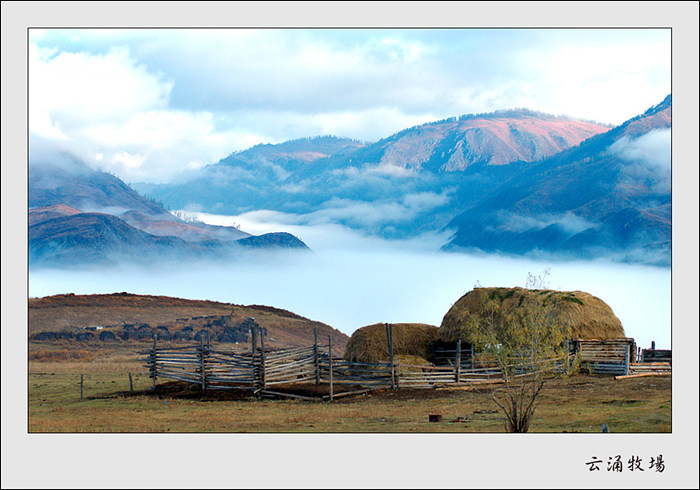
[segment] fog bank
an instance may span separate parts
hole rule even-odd
[[[172,296],[190,299],[206,299],[239,304],[260,304],[278,307],[330,325],[349,335],[358,327],[377,322],[421,322],[439,326],[450,306],[478,283],[482,286],[524,286],[528,271],[536,275],[550,267],[549,287],[553,289],[586,291],[605,300],[621,320],[627,335],[635,338],[639,346],[648,347],[653,339],[658,348],[671,348],[671,269],[597,261],[565,262],[544,262],[487,255],[479,256],[436,252],[445,237],[435,236],[409,241],[390,241],[365,237],[336,225],[318,227],[287,226],[284,230],[292,232],[310,245],[314,253],[279,252],[255,256],[255,260],[210,264],[183,263],[177,266],[160,266],[147,270],[135,266],[91,271],[40,270],[31,272],[29,280],[30,297],[39,297],[61,293],[90,294],[120,292]],[[253,232],[263,232],[271,224],[260,221]],[[229,217],[239,223],[246,221],[241,217]]]

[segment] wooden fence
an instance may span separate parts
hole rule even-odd
[[[628,375],[630,364],[635,360],[636,347],[634,339],[628,338],[617,339],[598,340],[592,339],[578,339],[572,340],[573,347],[580,357],[581,368],[599,374]]]
[[[263,389],[271,385],[311,381],[316,380],[316,372],[317,358],[314,354],[314,347],[307,347],[270,351],[266,351],[262,349],[247,353],[237,353],[209,348],[207,344],[202,342],[197,346],[158,348],[154,345],[144,360],[152,378],[154,387],[158,379],[168,379],[198,384],[203,389]]]
[[[152,349],[143,353],[155,389],[157,379],[176,380],[195,384],[204,389],[249,389],[260,393],[275,385],[299,383],[328,384],[328,399],[338,395],[333,388],[342,385],[356,385],[367,389],[380,388],[421,388],[464,384],[500,382],[504,374],[485,353],[475,353],[472,346],[467,346],[466,353],[459,340],[452,349],[442,346],[439,350],[444,365],[401,365],[400,361],[393,363],[392,328],[387,324],[387,340],[390,354],[388,363],[369,363],[351,362],[332,356],[332,341],[329,335],[327,345],[319,345],[317,331],[314,331],[314,346],[273,350],[265,348],[265,335],[261,329],[253,329],[251,333],[252,346],[249,352],[234,352],[215,349],[201,335],[199,345],[158,348],[154,336]],[[653,372],[670,372],[670,365],[635,363],[636,346],[633,339],[596,340],[578,339],[572,340],[566,358],[548,359],[546,368],[568,373],[575,355],[580,359],[582,368],[598,373],[618,375]],[[517,376],[526,376],[545,368],[541,365],[535,368],[520,368],[510,374]]]

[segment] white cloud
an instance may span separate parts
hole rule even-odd
[[[540,230],[555,223],[568,233],[575,234],[585,230],[595,225],[595,224],[570,212],[555,214],[544,213],[534,216],[530,216],[502,211],[497,214],[498,228],[517,233]]]
[[[610,146],[609,151],[630,163],[621,170],[619,185],[645,185],[658,192],[666,193],[671,191],[671,128],[654,130],[635,138],[625,136]]]
[[[152,179],[157,181],[167,178],[185,169],[198,168],[222,158],[236,149],[244,148],[260,141],[261,136],[237,130],[217,131],[214,114],[204,111],[173,110],[169,105],[169,99],[174,83],[150,71],[131,56],[128,48],[115,48],[104,54],[60,52],[55,49],[42,48],[30,42],[29,49],[30,90],[29,121],[30,137],[54,142],[60,151],[69,151],[97,168],[117,172],[120,177],[129,180]]]
[[[657,103],[670,92],[670,35],[664,30],[604,30],[356,29],[338,30],[242,29],[192,30],[31,30],[30,35],[30,132],[63,141],[64,147],[93,162],[95,153],[104,153],[103,166],[114,160],[108,154],[123,151],[145,157],[140,167],[120,176],[128,180],[167,180],[180,170],[197,167],[258,143],[276,143],[295,138],[328,134],[374,142],[407,127],[456,115],[522,107],[618,124]]]
[[[67,127],[83,123],[87,120],[91,122],[123,120],[140,111],[167,107],[168,99],[173,83],[156,74],[150,73],[145,66],[138,64],[130,55],[127,47],[115,47],[105,54],[95,55],[84,53],[58,52],[54,49],[43,49],[30,42],[29,50],[30,110],[49,113],[56,124]]]

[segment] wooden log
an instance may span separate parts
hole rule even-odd
[[[655,376],[668,376],[672,374],[669,372],[653,372],[651,373],[644,373],[634,374],[615,376],[614,379],[617,380],[636,378],[640,377]]]
[[[305,400],[306,401],[317,401],[316,399],[300,395],[279,392],[267,390],[261,390],[257,393],[263,394],[286,397]]]
[[[202,391],[206,389],[205,368],[205,364],[204,341],[204,335],[200,335],[200,348],[199,352],[200,358],[200,367],[201,387]]]
[[[461,362],[461,338],[457,340],[456,352],[455,357],[455,383],[459,383],[460,376]]]
[[[264,340],[265,334],[261,327],[260,332],[261,354],[261,366],[260,370],[261,374],[261,384],[263,391],[265,388],[265,345]]]
[[[392,388],[395,388],[395,382],[394,377],[395,377],[393,357],[393,337],[392,339],[393,330],[392,326],[385,322],[386,333],[387,339],[387,345],[389,357],[389,363],[391,366]]]
[[[330,335],[328,335],[328,355],[329,389],[329,399],[332,400],[333,398],[333,370],[332,347],[332,340]]]
[[[156,386],[157,374],[157,362],[156,335],[153,331],[153,336],[152,343],[153,341],[152,350],[153,365],[152,382],[152,391],[155,391]]]
[[[363,389],[359,390],[355,390],[347,392],[343,392],[335,394],[334,397],[337,398],[354,395],[362,394],[367,393],[372,391],[372,389]]]
[[[315,384],[317,385],[320,383],[319,360],[318,337],[317,334],[317,327],[314,327],[314,341],[313,352],[314,356],[315,374]]]
[[[298,370],[310,369],[315,369],[314,363],[309,362],[294,362],[287,365],[278,365],[273,368],[266,368],[266,375],[273,373],[288,372],[292,372]]]

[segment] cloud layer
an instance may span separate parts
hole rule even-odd
[[[364,237],[353,231],[336,225],[296,226],[286,228],[301,237],[314,248],[314,254],[292,255],[288,253],[267,254],[255,260],[229,260],[223,263],[179,264],[175,267],[153,265],[147,270],[134,267],[105,271],[33,271],[29,296],[41,296],[68,292],[93,294],[126,291],[139,294],[153,294],[247,304],[264,304],[286,309],[309,318],[329,324],[349,335],[358,327],[377,322],[417,322],[440,325],[443,316],[455,301],[478,283],[484,286],[524,286],[528,272],[537,274],[551,267],[550,285],[553,289],[586,291],[599,297],[609,304],[622,322],[627,335],[635,338],[637,345],[648,346],[653,339],[659,348],[669,348],[671,335],[670,269],[628,265],[599,261],[557,263],[500,257],[495,255],[437,254],[427,246],[440,240],[428,237],[410,241],[392,241]],[[248,229],[265,230],[279,215],[259,213],[241,217],[207,217],[207,222],[220,224],[232,220],[245,223]]]
[[[671,128],[660,130],[655,130],[636,138],[624,137],[617,141],[610,147],[609,151],[615,154],[628,163],[622,170],[620,176],[620,185],[627,185],[646,186],[658,193],[670,193],[671,189]]]

